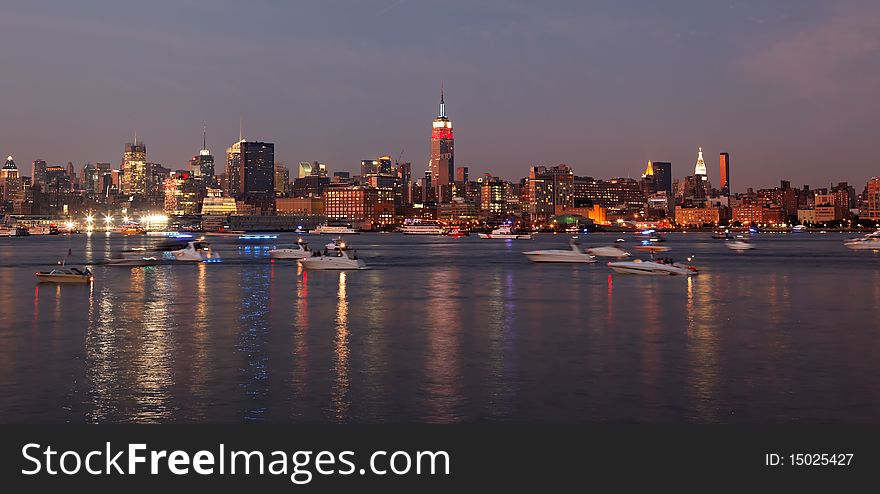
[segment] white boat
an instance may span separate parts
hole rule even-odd
[[[445,227],[436,222],[421,222],[417,223],[407,224],[400,226],[399,231],[407,235],[442,235],[446,233]]]
[[[359,232],[352,228],[351,224],[341,225],[331,225],[326,223],[319,226],[310,233],[317,234],[358,234]]]
[[[844,242],[844,245],[851,250],[880,250],[880,230],[878,231],[859,238],[851,239]]]
[[[503,226],[493,230],[491,233],[479,233],[479,238],[486,239],[532,239],[532,234],[519,234],[513,233],[512,229],[508,226]]]
[[[0,237],[12,237],[27,236],[30,234],[26,228],[17,226],[2,226],[0,229]]]
[[[137,248],[130,250],[117,253],[105,262],[109,265],[120,266],[146,266],[156,264],[160,262],[160,258],[148,253],[145,248]]]
[[[636,259],[631,261],[623,261],[609,262],[609,266],[613,271],[623,274],[649,275],[656,276],[673,276],[677,275],[688,276],[699,274],[697,268],[693,266],[676,263],[652,261],[645,261],[640,259]]]
[[[85,268],[81,270],[77,268],[58,267],[48,271],[43,271],[35,273],[39,282],[70,283],[87,283],[93,281],[93,275],[89,269]]]
[[[540,250],[524,252],[528,259],[534,262],[578,263],[593,263],[597,262],[594,257],[582,250],[575,239],[569,240],[570,249],[564,250]]]
[[[629,253],[619,248],[612,246],[603,246],[586,249],[586,252],[593,256],[598,257],[607,257],[620,258],[630,256]]]
[[[366,263],[362,260],[358,258],[355,252],[347,248],[337,248],[324,254],[315,253],[313,256],[305,258],[300,261],[303,268],[318,270],[358,270],[367,269]]]
[[[270,257],[274,259],[303,259],[311,256],[312,252],[308,247],[306,242],[303,242],[300,238],[300,241],[287,248],[275,248],[270,250],[269,253]]]
[[[213,252],[208,242],[200,241],[191,241],[186,243],[186,246],[181,249],[169,251],[175,260],[185,262],[220,262],[221,258],[216,252]]]
[[[745,240],[740,239],[736,239],[725,243],[726,247],[731,250],[740,251],[750,250],[755,248],[754,244]]]
[[[324,246],[328,250],[332,250],[338,248],[346,248],[346,245],[344,241],[343,237],[340,236],[333,239]]]

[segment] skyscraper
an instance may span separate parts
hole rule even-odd
[[[275,163],[274,174],[274,191],[277,196],[282,196],[288,193],[289,190],[290,178],[289,168],[281,163]]]
[[[671,196],[673,188],[672,185],[672,181],[671,162],[665,162],[651,161],[651,167],[653,172],[654,190],[656,192],[665,191]]]
[[[469,167],[457,167],[456,170],[455,181],[461,183],[461,184],[465,183],[469,181]]]
[[[704,161],[701,146],[698,150],[698,156],[696,161],[694,175],[699,176],[705,181],[707,175],[706,166]]]
[[[21,186],[18,168],[14,162],[13,157],[9,156],[6,162],[0,171],[0,188],[2,188],[2,201],[11,201],[14,197],[16,193],[20,190]]]
[[[190,171],[194,177],[202,179],[207,185],[211,185],[214,180],[215,171],[214,166],[214,158],[206,146],[206,133],[203,128],[203,145],[198,154],[193,156],[189,163],[190,167]]]
[[[729,153],[725,152],[721,152],[719,160],[720,164],[720,180],[721,194],[729,197],[730,193],[729,175],[730,171],[730,162]]]
[[[430,169],[432,178],[432,186],[438,190],[438,201],[445,199],[447,194],[443,193],[442,188],[448,189],[454,175],[454,143],[452,123],[446,115],[443,90],[441,88],[441,95],[439,109],[439,114],[432,122]]]
[[[47,165],[46,161],[41,159],[37,159],[32,162],[32,184],[38,184],[45,187],[46,181],[46,171]]]
[[[146,149],[144,143],[138,141],[135,134],[134,142],[126,143],[123,159],[122,170],[122,182],[120,188],[121,194],[132,195],[144,195],[146,192]]]

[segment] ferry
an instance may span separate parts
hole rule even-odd
[[[316,228],[310,233],[319,234],[333,234],[337,235],[342,234],[359,234],[360,232],[353,228],[351,224],[334,224],[324,223]]]
[[[399,231],[406,235],[442,235],[446,233],[446,229],[442,225],[437,222],[427,221],[417,223],[405,224],[400,227]]]

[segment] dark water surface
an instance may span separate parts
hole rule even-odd
[[[758,234],[756,251],[733,253],[706,234],[669,234],[670,255],[680,258],[693,254],[702,274],[691,279],[613,275],[604,263],[584,266],[531,264],[520,252],[540,248],[565,248],[566,236],[545,234],[530,242],[369,234],[351,236],[351,241],[373,270],[349,272],[303,272],[294,261],[270,262],[266,247],[246,246],[231,238],[208,238],[224,258],[224,263],[127,268],[98,265],[111,251],[153,243],[153,238],[92,235],[0,239],[0,422],[453,422],[466,421],[571,422],[622,421],[665,422],[880,422],[880,254],[847,251],[841,234]],[[83,286],[36,284],[33,272],[50,266],[70,249],[78,262],[94,263],[95,283]],[[591,234],[580,237],[584,245],[607,245],[622,234]],[[330,237],[307,236],[314,245],[323,245]],[[288,244],[296,237],[287,233],[275,243]]]

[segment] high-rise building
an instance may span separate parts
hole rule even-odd
[[[720,155],[720,186],[721,194],[725,196],[730,196],[730,162],[729,153],[723,151]]]
[[[137,140],[136,135],[134,142],[126,143],[123,159],[120,192],[126,195],[142,195],[146,194],[147,185],[146,182],[146,151],[145,144]]]
[[[247,141],[242,139],[227,149],[227,163],[226,174],[228,182],[228,192],[231,196],[247,200],[252,199],[274,197],[274,177],[275,173],[274,158],[274,144],[260,141]]]
[[[283,196],[289,192],[290,176],[289,168],[281,163],[275,163],[274,170],[274,191],[276,196]]]
[[[480,209],[494,215],[499,215],[505,212],[506,200],[506,185],[504,181],[499,178],[488,175],[482,180],[480,204]]]
[[[327,176],[327,171],[326,164],[315,161],[313,162],[300,162],[298,166],[298,172],[296,178],[301,178],[312,175],[323,176]]]
[[[441,189],[451,184],[454,171],[454,140],[452,123],[446,114],[443,90],[441,94],[439,109],[439,114],[432,122],[430,169],[432,177],[432,186],[438,190],[438,200],[442,200],[447,194]]]
[[[8,201],[12,201],[15,196],[21,189],[21,182],[18,169],[14,161],[12,156],[9,155],[6,162],[0,171],[0,187],[2,187],[2,199],[4,202]]]
[[[213,185],[215,173],[214,162],[214,158],[206,146],[206,133],[203,128],[203,145],[198,154],[193,156],[189,163],[190,172],[195,179],[200,179],[208,186]]]
[[[403,195],[402,200],[404,204],[408,205],[413,203],[412,188],[411,163],[407,162],[402,163],[397,163],[397,175],[400,180]]]
[[[875,221],[880,220],[880,177],[873,177],[866,183],[866,198],[867,210],[860,215],[867,219]]]
[[[47,165],[46,161],[41,159],[37,159],[32,162],[32,185],[38,185],[45,186],[46,182],[46,171]]]
[[[695,164],[695,168],[694,175],[700,177],[704,180],[706,179],[707,173],[706,167],[703,156],[701,146],[698,150],[698,156]]]
[[[455,174],[455,181],[458,183],[463,184],[469,181],[469,167],[457,167]]]
[[[669,162],[652,161],[651,164],[653,172],[654,191],[657,192],[665,191],[671,196],[673,191],[672,182],[672,178],[671,163]]]

